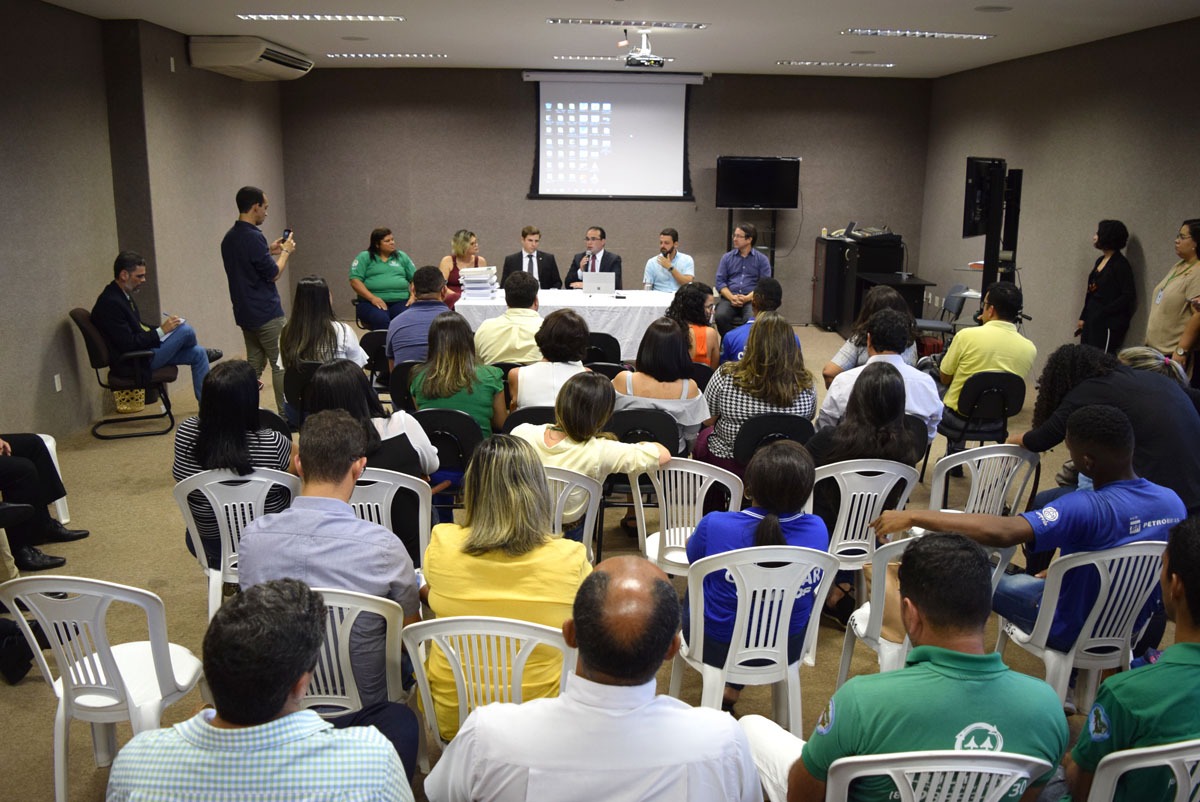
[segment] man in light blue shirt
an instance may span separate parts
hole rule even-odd
[[[401,762],[389,741],[373,727],[335,728],[312,711],[299,709],[324,644],[327,613],[323,597],[298,580],[288,579],[263,583],[230,598],[214,615],[203,642],[204,673],[216,706],[172,727],[141,732],[122,749],[112,765],[106,797],[108,801],[193,799],[318,800],[348,799],[412,802],[413,794]]]
[[[673,293],[681,286],[694,280],[694,261],[692,257],[679,251],[677,246],[678,234],[676,229],[667,227],[661,231],[659,237],[660,253],[647,261],[644,272],[643,283],[644,289]]]

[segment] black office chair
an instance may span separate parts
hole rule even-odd
[[[715,372],[714,369],[705,363],[697,362],[691,362],[691,377],[696,383],[700,391],[704,391]]]
[[[752,416],[745,421],[739,429],[734,441],[734,459],[743,466],[747,464],[757,449],[777,440],[790,440],[804,445],[814,434],[813,424],[808,419],[795,415],[779,413],[767,413]]]
[[[611,380],[615,378],[620,373],[629,369],[626,365],[618,363],[608,362],[587,362],[584,366],[594,372],[602,375]]]
[[[263,408],[259,408],[259,425],[261,429],[270,429],[278,432],[290,440],[292,436],[292,429],[286,420],[275,412],[271,410]]]
[[[503,433],[508,434],[517,426],[526,423],[538,425],[543,424],[553,424],[555,420],[555,408],[550,406],[531,406],[515,410],[508,415],[502,428]]]
[[[500,369],[502,373],[502,379],[505,396],[505,409],[511,409],[512,403],[511,390],[508,381],[508,377],[509,373],[512,369],[525,366],[521,363],[509,362],[496,362],[490,364],[494,367]]]
[[[151,371],[149,367],[152,352],[148,350],[128,352],[113,358],[102,334],[95,326],[87,309],[75,308],[69,311],[69,316],[80,331],[99,386],[111,391],[145,389],[145,403],[150,404],[161,398],[162,412],[158,414],[130,415],[102,419],[90,429],[94,437],[105,440],[162,435],[171,432],[175,423],[166,384],[176,381],[179,367],[172,365]],[[139,421],[153,420],[167,418],[167,427],[148,431],[137,431],[120,434],[104,434],[100,432],[108,427]],[[101,376],[101,369],[107,369],[107,376]]]
[[[965,416],[946,407],[937,431],[951,442],[960,441],[996,442],[1003,443],[1008,437],[1007,420],[1022,411],[1026,390],[1025,381],[1021,376],[1003,371],[987,371],[971,375],[963,385],[958,401],[958,409],[966,412]],[[922,482],[929,455],[927,450],[922,466],[921,477]]]
[[[392,405],[393,410],[403,410],[411,413],[416,411],[415,403],[412,398],[410,390],[411,378],[411,372],[414,367],[423,363],[412,360],[405,360],[395,364],[391,371],[389,379],[389,386]]]
[[[284,378],[284,398],[288,405],[296,412],[297,420],[288,422],[298,428],[302,423],[307,412],[304,402],[304,393],[315,372],[323,363],[319,361],[309,360],[301,360],[295,365],[285,369]]]
[[[911,458],[906,460],[906,464],[915,465],[923,459],[927,459],[930,446],[928,427],[925,420],[911,414],[906,414],[904,424],[912,446]]]
[[[471,415],[459,410],[431,408],[418,411],[413,415],[436,449],[439,457],[439,470],[452,470],[465,472],[471,456],[483,439],[481,428]],[[462,508],[461,487],[452,487],[442,492],[454,494],[455,498],[451,504],[433,506],[450,509]]]
[[[951,286],[943,300],[942,305],[937,317],[929,319],[919,318],[915,320],[915,327],[919,333],[930,333],[940,336],[944,350],[947,342],[959,328],[965,325],[958,322],[965,306],[967,286],[962,284],[956,284]]]
[[[386,330],[373,330],[365,332],[360,341],[360,346],[368,357],[368,361],[364,368],[368,373],[373,386],[382,388],[389,386],[390,371],[385,353],[386,349],[387,334]]]
[[[619,363],[621,359],[621,350],[619,342],[613,335],[602,332],[592,331],[589,335],[589,345],[584,363],[597,362]]]

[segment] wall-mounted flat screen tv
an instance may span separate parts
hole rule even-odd
[[[716,208],[749,209],[798,209],[800,157],[760,157],[720,156],[717,161]]]

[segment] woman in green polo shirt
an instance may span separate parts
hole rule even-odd
[[[371,232],[369,248],[356,256],[351,265],[349,273],[350,285],[358,296],[356,307],[358,319],[372,330],[387,329],[390,320],[403,312],[409,299],[409,286],[415,271],[415,265],[405,252],[397,250],[392,232],[387,228],[377,228]]]

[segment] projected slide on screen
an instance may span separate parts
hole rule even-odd
[[[573,82],[543,82],[539,84],[539,138],[537,194],[553,196],[646,197],[680,198],[685,196],[685,132],[686,86],[680,84]]]

